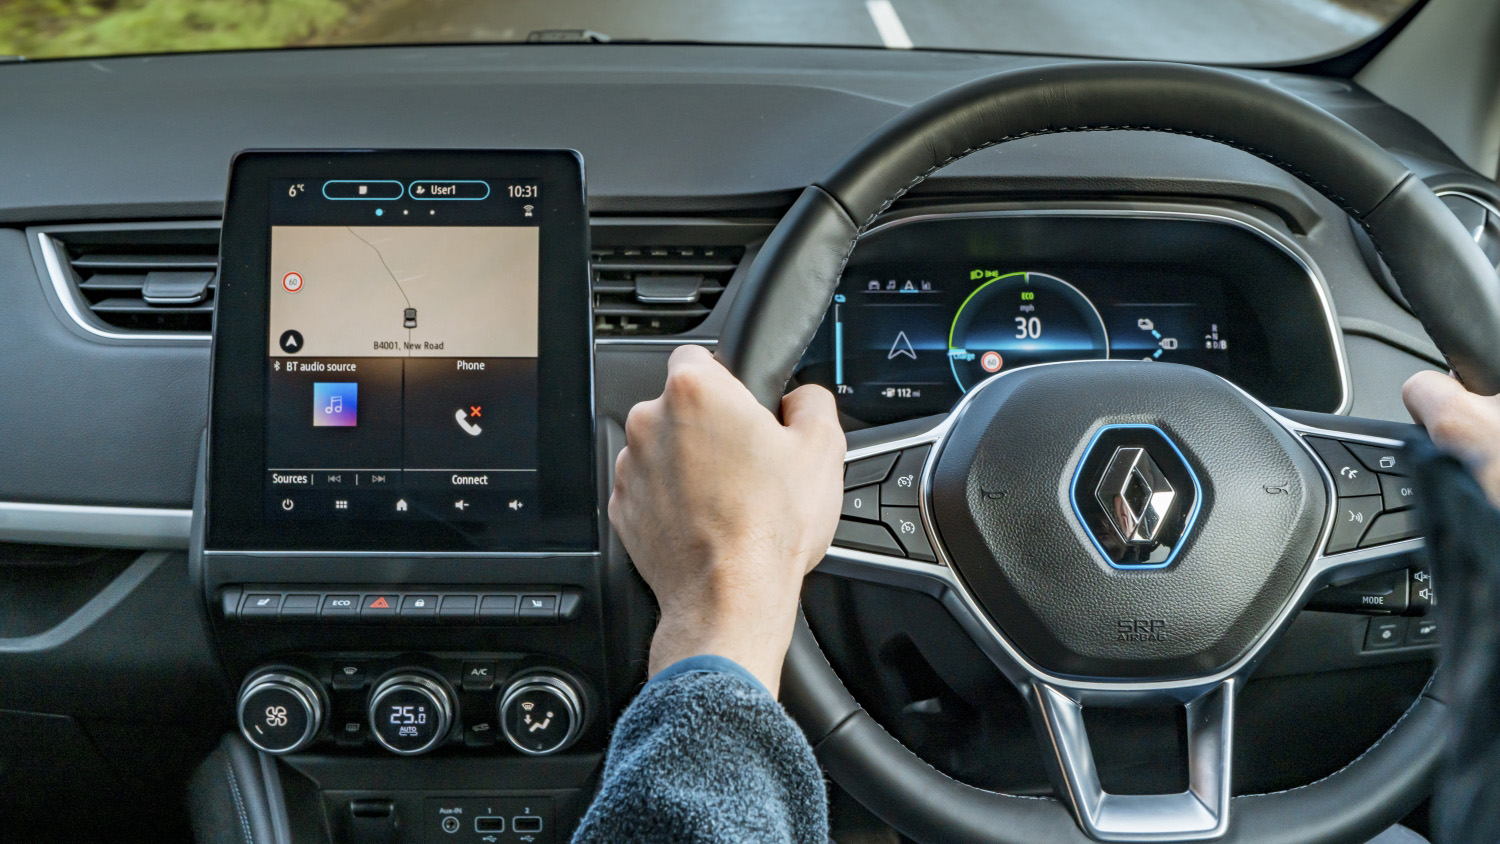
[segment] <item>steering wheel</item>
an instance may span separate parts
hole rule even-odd
[[[937,562],[835,548],[819,570],[920,591],[939,599],[1027,700],[1058,799],[1003,795],[964,785],[936,771],[885,732],[850,696],[800,619],[786,663],[782,694],[833,779],[882,819],[913,839],[933,844],[1227,840],[1260,844],[1359,844],[1398,820],[1426,795],[1444,742],[1444,705],[1431,686],[1375,746],[1330,777],[1286,792],[1230,797],[1230,755],[1236,692],[1312,591],[1332,581],[1403,566],[1421,539],[1342,551],[1329,545],[1342,488],[1313,450],[1325,437],[1390,449],[1411,426],[1271,410],[1227,381],[1201,370],[1159,363],[1099,361],[1034,366],[1000,373],[972,389],[951,413],[930,425],[903,423],[851,434],[850,467],[873,455],[912,469],[922,526]],[[1190,66],[1148,63],[1076,63],[1024,69],[976,80],[918,104],[881,127],[821,181],[807,188],[767,240],[735,299],[716,355],[772,411],[820,322],[856,241],[883,211],[939,168],[998,143],[1039,135],[1073,131],[1142,130],[1190,135],[1235,147],[1274,163],[1325,195],[1367,229],[1422,324],[1472,391],[1500,393],[1500,299],[1489,263],[1434,194],[1395,158],[1356,130],[1304,101],[1239,74]],[[1084,705],[1167,705],[1187,709],[1187,792],[1124,796],[1103,791],[1083,723]]]

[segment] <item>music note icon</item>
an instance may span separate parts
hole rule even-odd
[[[317,427],[353,427],[357,425],[358,383],[352,382],[314,382],[314,415],[313,424]]]

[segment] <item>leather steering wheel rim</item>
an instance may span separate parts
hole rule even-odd
[[[883,211],[937,170],[979,150],[1011,140],[1061,132],[1125,130],[1156,131],[1193,136],[1239,148],[1277,165],[1326,196],[1366,228],[1420,321],[1470,390],[1486,394],[1500,392],[1500,357],[1490,352],[1494,337],[1500,336],[1500,299],[1488,261],[1434,194],[1395,157],[1348,125],[1298,98],[1240,74],[1186,65],[1096,62],[1059,64],[1002,73],[960,86],[914,106],[877,130],[824,178],[807,188],[775,229],[741,284],[716,355],[774,413],[795,365],[817,330],[856,241]],[[820,650],[806,622],[800,619],[783,675],[783,701],[807,733],[826,769],[846,790],[901,832],[923,842],[1009,844],[1089,841],[1063,802],[999,794],[963,785],[930,767],[883,730],[851,697]],[[1445,708],[1429,687],[1376,745],[1340,771],[1310,785],[1277,793],[1233,798],[1233,821],[1222,841],[1288,844],[1352,844],[1372,837],[1415,807],[1429,789],[1443,745]]]

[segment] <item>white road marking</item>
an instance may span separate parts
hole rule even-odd
[[[866,7],[885,47],[892,49],[913,49],[913,43],[890,0],[866,0]]]

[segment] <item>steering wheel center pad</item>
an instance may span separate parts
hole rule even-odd
[[[1294,591],[1314,550],[1326,517],[1327,496],[1321,474],[1305,448],[1249,398],[1218,377],[1198,369],[1170,364],[1119,361],[1060,364],[1027,368],[988,381],[961,406],[931,478],[931,515],[954,566],[991,618],[1036,666],[1053,675],[1123,678],[1201,676],[1229,665],[1264,634]],[[1185,460],[1201,486],[1196,517],[1170,566],[1122,571],[1106,563],[1075,511],[1074,475],[1098,432],[1113,425],[1154,425],[1172,444],[1146,449],[1157,462]],[[1098,478],[1097,472],[1080,474],[1076,498],[1092,498]],[[1170,509],[1175,517],[1190,505],[1191,489],[1177,489]],[[1093,536],[1120,542],[1109,525],[1094,525]]]

